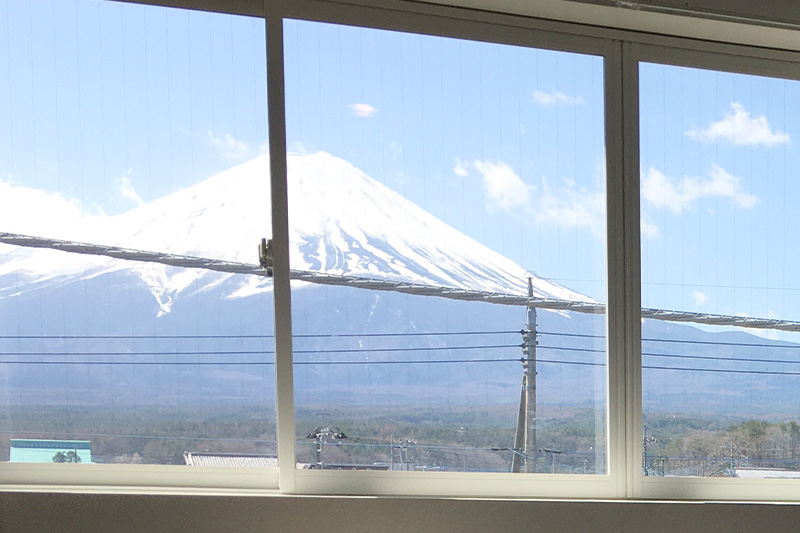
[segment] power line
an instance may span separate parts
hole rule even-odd
[[[274,335],[223,335],[218,335],[0,335],[0,339],[13,340],[86,340],[108,339],[112,340],[129,339],[147,339],[151,340],[168,339],[228,339],[232,340],[243,339],[272,339]],[[520,330],[492,331],[425,332],[399,333],[328,334],[296,334],[292,336],[296,339],[317,338],[371,338],[394,337],[439,336],[491,335],[512,334],[519,334]],[[800,349],[800,344],[791,343],[781,344],[753,343],[741,343],[725,341],[708,341],[660,338],[652,338],[644,337],[641,342],[655,342],[700,345],[765,348],[776,349]],[[537,335],[547,335],[576,338],[605,339],[606,335],[567,333],[563,332],[537,331]],[[755,360],[753,361],[788,362],[792,361],[772,360]],[[540,346],[544,348],[562,349],[567,350],[570,348],[561,348]],[[663,355],[643,352],[643,355]],[[19,355],[16,353],[3,353],[2,355]],[[62,355],[59,353],[48,353],[48,355]],[[157,354],[162,352],[148,352],[148,354]],[[742,362],[748,359],[734,359]],[[293,353],[303,353],[296,349]],[[223,354],[227,352],[207,352]],[[270,351],[257,353],[275,353]],[[593,351],[604,352],[604,350],[591,350]],[[700,358],[700,356],[686,356]],[[134,352],[125,352],[126,355]]]
[[[2,360],[0,364],[17,365],[78,365],[93,366],[97,365],[104,366],[123,366],[127,365],[132,366],[224,366],[228,365],[245,366],[266,366],[275,365],[274,361],[198,361],[194,362],[186,361],[64,361],[46,360],[38,361]]]
[[[37,356],[41,357],[64,356],[190,356],[217,355],[274,355],[274,351],[214,351],[170,352],[142,351],[140,352],[94,352],[90,353],[68,352],[3,352],[0,356]],[[506,345],[492,345],[436,347],[383,348],[365,349],[309,350],[295,350],[293,354],[310,355],[320,355],[336,353],[364,353],[436,351],[457,351],[481,349],[497,349],[520,348],[515,343]],[[800,364],[800,360],[774,359],[765,359],[664,353],[642,352],[642,356],[653,357],[696,360],[703,360],[781,364]],[[538,349],[546,349],[558,351],[583,352],[605,354],[606,350],[600,349],[538,345]],[[301,361],[296,361],[297,364],[321,364],[325,362]],[[402,363],[415,361],[393,361],[391,363]],[[361,362],[349,362],[346,364],[362,364]],[[9,365],[12,361],[0,361]],[[375,363],[366,360],[363,364]],[[522,359],[509,359],[516,361]],[[75,362],[79,364],[85,362]],[[233,362],[229,364],[239,364]]]
[[[740,374],[765,375],[797,376],[800,376],[800,372],[770,371],[746,370],[724,369],[692,368],[681,368],[643,365],[642,369],[665,370],[692,371],[698,372],[717,373]]]
[[[692,340],[670,339],[644,338],[643,337],[642,342],[654,342],[677,343],[703,345],[713,345],[739,347],[750,347],[773,348],[796,349],[800,349],[800,344],[791,343],[783,344],[751,343],[739,343],[727,341],[706,341]]]
[[[208,351],[174,352],[141,351],[139,352],[93,352],[89,353],[77,352],[1,352],[0,356],[121,356],[154,356],[158,355],[167,356],[186,355],[190,356],[199,355],[274,355],[275,351]],[[367,349],[359,348],[355,349],[309,350],[294,350],[293,354],[318,355],[334,353],[370,353],[395,352],[442,351],[456,351],[482,349],[493,349],[520,348],[516,343],[508,345],[488,345],[466,346],[438,347],[381,348]]]
[[[739,362],[771,363],[784,364],[800,364],[800,360],[770,359],[743,358],[719,356],[710,356],[683,354],[655,353],[651,352],[642,352],[643,356],[667,358],[709,360]],[[537,348],[544,349],[597,353],[607,353],[602,349],[581,348],[569,347],[561,347],[538,345]]]
[[[566,365],[589,366],[603,367],[606,366],[605,363],[590,362],[578,361],[562,361],[543,359],[537,358],[537,363],[562,364]]]
[[[13,340],[48,340],[117,339],[149,339],[153,340],[166,339],[271,339],[274,335],[0,335],[0,339]],[[293,338],[365,338],[433,336],[497,335],[502,334],[520,334],[519,330],[494,331],[427,332],[401,333],[328,334],[295,334]],[[785,344],[745,343],[657,338],[642,338],[642,342],[656,342],[701,345],[768,348],[773,349],[800,349],[800,344],[789,343]],[[561,332],[537,331],[537,335],[547,335],[577,338],[606,339],[605,335],[567,333]],[[582,348],[557,347],[540,345],[541,348],[603,352],[606,350]],[[762,360],[752,359],[756,362],[794,363],[793,361],[777,360]],[[147,355],[170,354],[180,354],[184,352],[142,352]],[[137,352],[104,352],[109,355],[133,355]],[[223,354],[228,353],[235,354],[248,352],[209,352],[191,352],[192,353]],[[39,355],[34,353],[0,353],[0,355]],[[70,355],[74,353],[49,352],[45,355]],[[664,356],[670,355],[643,352],[643,355]],[[251,353],[275,353],[272,351],[259,351]],[[729,360],[748,361],[748,359],[731,358]],[[704,358],[701,356],[684,356],[688,358]],[[293,353],[312,353],[297,350]],[[728,360],[720,356],[718,360]],[[458,349],[454,347],[440,349]],[[373,351],[382,351],[380,348]]]
[[[142,351],[136,352],[33,352],[1,352],[0,356],[99,356],[178,356],[185,355],[192,356],[215,355],[274,355],[275,351],[209,351],[175,352]],[[298,354],[303,352],[294,352]]]
[[[548,335],[568,337],[584,338],[601,339],[606,339],[606,335],[592,334],[567,333],[565,332],[554,332],[542,331],[537,329],[537,335]]]
[[[574,347],[564,347],[541,345],[537,345],[537,349],[546,349],[567,351],[580,352],[598,353],[605,354],[607,350],[603,349],[584,348]]]
[[[272,339],[275,335],[247,334],[221,334],[211,335],[207,334],[189,335],[157,335],[152,335],[0,335],[0,339],[19,340],[34,340],[51,339],[55,340],[132,339],[148,339],[152,340],[167,339]],[[500,331],[466,331],[391,333],[334,334],[293,334],[293,338],[351,338],[417,336],[453,336],[476,335],[518,334],[519,330]]]
[[[502,345],[489,345],[467,346],[441,347],[424,347],[402,348],[349,349],[317,350],[297,350],[292,353],[298,354],[316,354],[339,353],[364,353],[387,352],[406,352],[429,351],[467,350],[484,349],[496,349],[519,348],[520,344],[506,344]]]
[[[406,448],[420,450],[428,449],[437,450],[470,451],[515,452],[512,449],[480,446],[456,445],[444,445],[422,444],[417,443],[413,444],[398,443],[360,442],[337,441],[335,447],[364,447],[387,448]],[[586,456],[595,457],[595,452],[566,451],[558,454],[569,457],[574,456]],[[312,446],[316,443],[311,440],[298,440],[297,444]]]
[[[658,366],[648,365],[642,365],[642,369],[663,370],[668,370],[690,372],[722,373],[731,374],[769,375],[784,376],[800,376],[800,372],[770,371],[746,370],[724,369],[695,368]],[[538,362],[557,364],[579,365],[590,366],[605,366],[604,364],[598,363],[570,361],[561,361],[545,360],[540,359],[536,361]]]
[[[171,436],[159,435],[140,435],[72,432],[42,431],[29,431],[22,429],[13,430],[0,428],[0,433],[9,434],[20,434],[80,437],[141,439],[158,440],[173,440],[259,444],[276,444],[275,440],[255,438],[248,439],[240,438]],[[337,447],[351,447],[396,448],[410,448],[419,450],[428,449],[463,451],[486,451],[501,452],[513,450],[499,449],[492,447],[460,445],[445,445],[393,443],[365,442],[361,438],[359,442],[349,442],[343,441],[335,443]],[[584,452],[575,451],[571,452],[562,452],[567,456],[594,456],[596,452]],[[306,440],[296,440],[297,444],[301,445],[312,446],[315,442]]]
[[[462,359],[416,360],[395,360],[373,361],[325,361],[321,362],[311,361],[295,361],[294,364],[299,365],[315,365],[319,364],[326,365],[361,365],[384,364],[444,364],[483,363],[508,362],[520,362],[522,358],[482,358],[480,359]]]
[[[800,349],[800,344],[793,343],[779,344],[755,343],[742,343],[727,341],[707,341],[695,340],[643,337],[641,342],[655,342],[706,345],[714,345],[740,347],[786,348],[791,349]],[[537,331],[538,335],[547,335],[582,338],[605,339],[607,335],[589,334],[583,334],[559,332]]]
[[[784,364],[800,364],[800,360],[761,359],[749,358],[737,358],[733,357],[711,356],[688,355],[678,354],[670,354],[648,353],[643,352],[642,355],[646,356],[667,358],[686,359],[709,360],[740,362],[771,363]]]
[[[154,340],[165,339],[270,339],[275,337],[272,335],[207,335],[200,334],[196,335],[0,335],[0,339],[17,340],[88,340],[107,339],[112,340],[131,339],[135,340],[142,339]]]
[[[19,365],[78,365],[95,366],[99,365],[114,366],[128,365],[133,366],[270,366],[275,364],[271,361],[203,361],[197,362],[177,361],[22,361],[7,360],[0,362],[0,364]],[[458,359],[436,360],[412,360],[400,361],[396,360],[376,361],[295,361],[294,365],[340,365],[344,366],[353,365],[387,365],[410,364],[454,364],[477,363],[497,363],[520,362],[523,358],[498,358],[496,359]],[[677,367],[642,365],[642,369],[733,374],[762,375],[789,376],[800,376],[800,372],[745,370],[729,369],[719,369],[688,367]],[[581,361],[537,359],[537,363],[581,366],[606,367],[605,363]]]
[[[643,356],[667,358],[707,360],[741,362],[769,363],[784,364],[800,364],[800,360],[771,359],[744,358],[720,356],[709,356],[685,354],[653,353],[655,352],[642,352]],[[598,353],[606,353],[606,351],[601,349],[566,347],[560,347],[540,345],[537,348],[544,349]]]
[[[249,366],[266,366],[275,365],[274,361],[133,361],[63,361],[49,360],[35,361],[3,360],[0,364],[21,365],[114,365],[149,366],[225,366],[229,365],[236,366],[240,365]],[[506,362],[520,362],[521,358],[484,358],[480,359],[454,359],[422,360],[342,361],[295,361],[293,365],[384,365],[407,364],[452,364]]]
[[[710,356],[683,354],[655,353],[651,352],[642,352],[643,356],[667,358],[707,360],[741,362],[769,363],[784,364],[800,364],[800,360],[770,359],[743,358],[719,356]],[[562,347],[539,345],[536,348],[578,352],[603,353],[607,352],[602,349],[581,348],[569,347]]]
[[[295,338],[345,338],[388,337],[441,336],[487,335],[506,334],[519,334],[520,330],[499,330],[497,331],[476,331],[436,332],[386,333],[341,334],[298,334],[292,336]]]

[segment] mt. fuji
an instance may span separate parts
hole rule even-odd
[[[0,404],[108,402],[177,403],[274,401],[274,379],[268,367],[247,366],[253,356],[270,359],[274,313],[270,279],[37,249],[0,245],[0,350],[9,357],[86,359],[124,355],[130,366],[0,365]],[[310,409],[330,403],[401,405],[412,408],[451,400],[460,405],[516,404],[520,395],[519,330],[526,326],[525,308],[293,282],[292,301],[293,346],[300,363],[295,369],[297,406]],[[288,156],[290,262],[293,269],[491,292],[526,295],[528,271],[441,221],[345,161],[327,153]],[[58,195],[0,180],[0,231],[152,251],[256,264],[256,244],[270,233],[269,158],[259,157],[125,213],[110,216]],[[538,368],[537,398],[543,404],[590,406],[605,401],[605,315],[549,312],[537,316],[544,362]],[[664,395],[645,398],[645,405],[690,410],[699,403],[723,412],[729,396],[710,397],[701,391],[724,390],[732,397],[746,399],[754,410],[784,409],[789,377],[746,376],[734,383],[727,374],[690,373],[676,369],[645,373],[644,384],[667,375],[683,386]],[[722,341],[753,345],[758,340],[741,331],[723,337],[688,326],[646,320],[641,329],[643,338]],[[334,359],[364,363],[392,357],[416,362],[422,358],[501,358],[498,364],[386,365],[315,365]],[[588,297],[533,275],[533,296],[588,301]],[[212,364],[219,357],[245,366],[198,367],[150,365],[158,355]],[[576,361],[594,366],[552,363]],[[750,357],[770,356],[766,349]]]
[[[240,362],[238,351],[269,359],[273,318],[272,281],[267,278],[68,253],[52,250],[0,246],[0,347],[8,354],[23,352],[44,358],[63,352],[73,358],[123,355],[130,366],[16,366],[5,369],[7,403],[63,401],[63,396],[106,400],[156,403],[270,400],[275,381],[264,367],[243,367],[137,366],[140,362],[152,363],[153,352],[210,363],[220,357]],[[432,350],[427,356],[487,357],[477,348],[465,354],[459,346],[469,341],[445,332],[501,331],[504,338],[491,354],[506,353],[507,361],[489,368],[454,366],[414,367],[400,373],[390,366],[299,366],[296,371],[298,405],[324,404],[329,401],[396,402],[398,389],[408,388],[407,401],[434,403],[469,380],[480,380],[482,387],[458,394],[465,402],[514,403],[519,396],[519,330],[525,323],[525,308],[341,287],[319,286],[295,281],[292,285],[292,325],[298,357],[309,362],[329,357],[328,350],[357,350],[352,355],[365,361],[389,357],[399,350]],[[290,262],[293,269],[526,296],[528,271],[451,227],[345,161],[326,153],[288,156]],[[194,185],[118,215],[94,213],[59,195],[0,181],[0,231],[149,251],[257,264],[256,244],[271,235],[268,157],[258,157]],[[533,275],[533,296],[588,301],[585,296]],[[586,323],[588,328],[602,327],[604,316],[575,317],[553,312],[540,314],[540,325],[558,329],[557,322]],[[593,366],[571,375],[572,381],[585,381]],[[594,387],[583,388],[578,402],[594,398]],[[418,385],[435,379],[436,385],[419,392]],[[482,339],[479,344],[494,345],[499,339]],[[41,387],[43,380],[55,384],[52,390]],[[70,386],[65,391],[61,384],[67,375]],[[317,385],[322,378],[329,385],[323,390]]]
[[[529,273],[525,269],[439,220],[347,162],[326,152],[308,155],[288,154],[288,171],[291,266],[296,269],[467,289],[525,295]],[[256,263],[255,247],[262,237],[271,236],[271,216],[269,182],[269,157],[261,156],[193,185],[119,215],[87,214],[78,204],[54,194],[0,182],[0,228],[9,232],[246,263]],[[52,282],[61,283],[127,269],[145,282],[160,305],[160,315],[169,311],[173,301],[185,290],[200,291],[215,286],[234,275],[198,270],[185,270],[152,263],[132,263],[97,257],[74,256],[49,250],[23,250],[0,247],[0,276],[13,281],[0,284],[0,299]],[[589,301],[587,297],[533,275],[533,296]],[[244,278],[228,291],[227,297],[237,297],[272,289],[269,280]]]

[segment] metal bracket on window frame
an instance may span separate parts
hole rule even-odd
[[[258,246],[258,251],[259,265],[267,270],[268,276],[273,276],[273,243],[272,239],[263,238]]]

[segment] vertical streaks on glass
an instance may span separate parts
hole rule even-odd
[[[605,301],[605,187],[603,123],[603,63],[600,57],[309,22],[286,21],[285,28],[290,244],[292,269],[325,275],[292,284],[297,461],[311,468],[515,472],[605,473],[606,395],[605,315],[537,309],[530,316],[525,306],[506,306],[479,301],[487,292],[594,304]],[[403,294],[408,286],[426,295]],[[350,286],[330,285],[347,278]]]
[[[0,12],[0,232],[215,260],[256,263],[256,244],[270,233],[264,20],[121,3],[84,1],[9,0]],[[109,463],[160,463],[220,466],[275,466],[274,361],[271,283],[265,278],[51,250],[2,244],[0,252],[0,461]]]
[[[642,322],[644,439],[644,475],[717,476],[744,478],[797,477],[798,357],[798,339],[793,321],[800,319],[798,280],[791,273],[797,251],[793,230],[799,219],[793,204],[800,190],[790,171],[797,166],[796,129],[790,118],[798,111],[800,87],[796,81],[654,64],[641,64],[641,128],[642,295],[644,307],[716,315],[716,325],[682,324],[648,320]],[[749,318],[765,319],[767,328],[757,329],[745,327]]]

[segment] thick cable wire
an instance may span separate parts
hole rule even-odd
[[[592,314],[603,314],[606,310],[605,304],[598,302],[536,297],[394,281],[292,269],[289,274],[292,280],[326,285],[345,286],[373,290],[389,291],[422,296],[433,296],[466,301],[479,301],[496,304],[534,307],[542,309],[571,311]],[[0,232],[0,243],[24,247],[51,249],[80,254],[105,256],[116,259],[155,263],[184,268],[197,268],[219,272],[270,277],[268,271],[258,265],[165,253],[136,250],[110,246],[75,242],[9,233]],[[656,309],[641,308],[641,317],[666,321],[787,331],[800,332],[800,322],[794,321]]]

